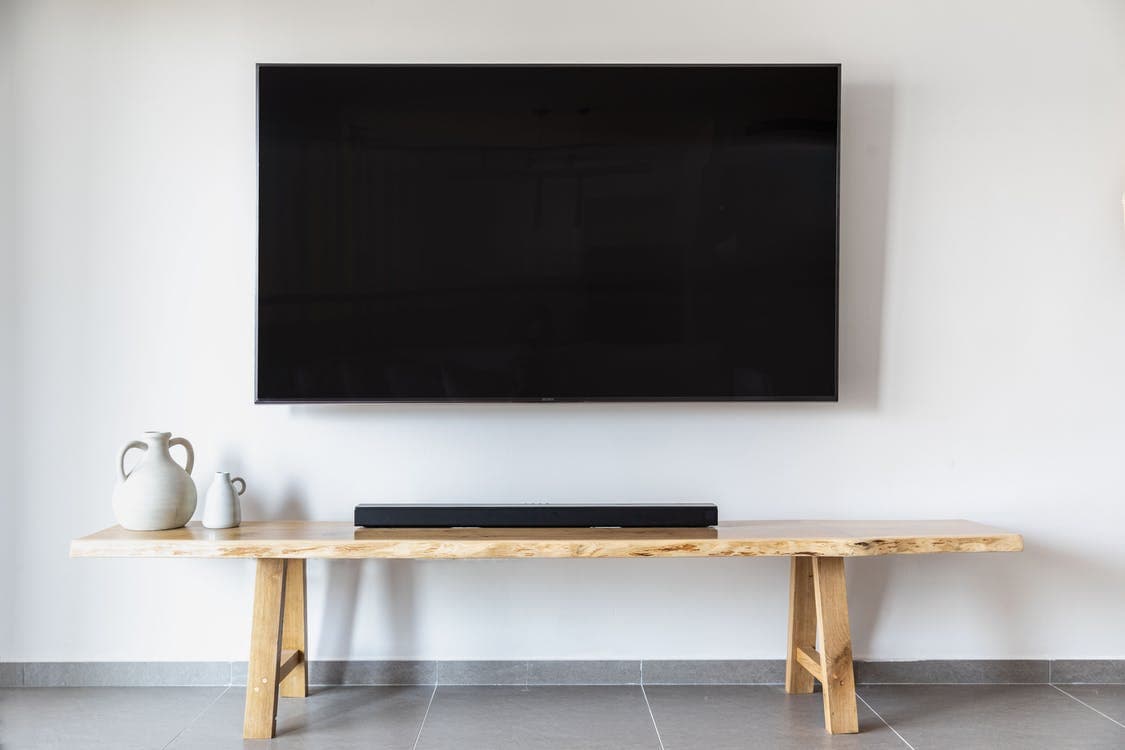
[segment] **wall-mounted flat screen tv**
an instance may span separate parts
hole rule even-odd
[[[259,65],[258,70],[258,253],[256,399],[260,402],[676,401],[835,400],[837,396],[838,183],[840,67],[836,65]]]

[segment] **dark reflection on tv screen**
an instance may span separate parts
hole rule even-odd
[[[832,400],[837,392],[837,192],[839,67],[829,66],[669,67],[262,66],[259,70],[259,227],[257,395],[259,401],[680,400]]]

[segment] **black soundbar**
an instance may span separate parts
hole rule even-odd
[[[355,506],[355,525],[372,528],[424,528],[479,527],[506,528],[547,527],[557,528],[616,527],[640,528],[651,527],[705,527],[717,524],[717,505],[708,503],[583,504],[441,504],[360,504]]]

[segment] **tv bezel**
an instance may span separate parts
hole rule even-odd
[[[254,347],[254,404],[332,405],[353,404],[456,404],[527,403],[727,403],[746,402],[791,403],[839,401],[840,237],[840,188],[842,63],[598,63],[594,62],[574,63],[407,63],[328,63],[260,62],[255,64],[255,171],[254,180],[255,202]],[[800,396],[670,396],[506,397],[434,397],[418,398],[354,397],[288,397],[284,398],[264,397],[260,394],[258,343],[260,326],[259,277],[261,259],[260,159],[260,76],[263,68],[287,68],[393,68],[416,67],[439,68],[636,68],[669,69],[708,68],[824,68],[836,71],[836,107],[835,184],[833,386],[831,394]]]

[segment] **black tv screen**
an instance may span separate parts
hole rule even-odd
[[[256,395],[258,402],[836,400],[837,391],[838,138],[840,73],[838,65],[756,66],[260,65],[258,69],[259,206]]]

